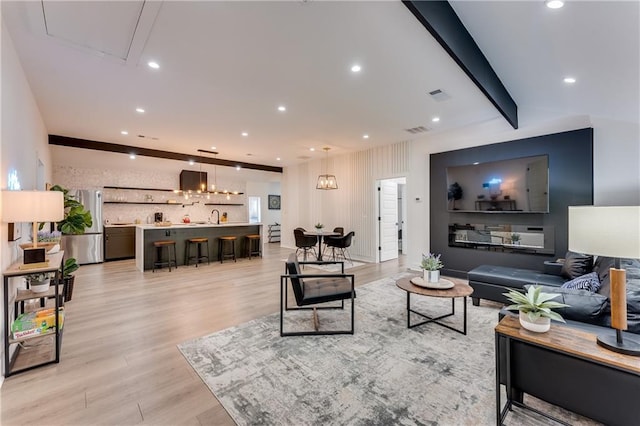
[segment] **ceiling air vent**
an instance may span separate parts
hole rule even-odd
[[[417,134],[426,132],[431,130],[424,126],[420,126],[416,127],[407,129],[404,130],[412,134]]]
[[[435,101],[440,102],[447,100],[451,98],[451,96],[439,89],[429,92],[429,94]]]

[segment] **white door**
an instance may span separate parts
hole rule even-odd
[[[379,182],[379,242],[380,240],[379,259],[380,262],[398,258],[398,186],[396,180],[384,180]]]

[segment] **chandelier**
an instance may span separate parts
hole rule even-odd
[[[325,190],[329,190],[338,189],[336,175],[328,174],[327,170],[328,168],[328,151],[331,149],[328,147],[324,147],[323,150],[325,151],[326,155],[325,174],[319,174],[317,182],[316,189]]]

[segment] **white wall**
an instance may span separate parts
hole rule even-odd
[[[52,167],[49,153],[47,131],[39,110],[14,48],[13,42],[4,25],[2,21],[1,36],[1,118],[0,141],[1,182],[2,189],[7,189],[7,177],[10,170],[16,170],[22,189],[36,189],[37,164],[38,158],[43,163],[44,179],[50,180]],[[30,231],[30,227],[25,224],[21,225],[23,230],[23,241],[7,242],[7,224],[3,222],[0,227],[0,257],[3,271],[21,255],[18,244],[25,240]],[[3,360],[4,337],[0,338],[0,354]],[[0,318],[4,318],[4,313],[0,304]],[[19,283],[13,282],[12,286]]]
[[[326,160],[318,160],[285,168],[282,185],[282,247],[296,248],[292,230],[299,226],[311,230],[316,223],[321,222],[327,230],[339,226],[344,227],[346,232],[354,231],[355,235],[350,250],[351,258],[374,262],[377,256],[376,231],[377,221],[376,194],[376,180],[403,177],[407,173],[411,155],[411,144],[406,142],[379,147],[363,151],[329,157],[328,164]],[[326,191],[315,189],[318,175],[326,171],[336,175],[339,189]]]
[[[281,195],[281,186],[280,182],[247,182],[247,195],[251,197],[260,197],[261,203],[261,222],[266,225],[270,224],[281,223],[282,219],[281,210],[273,210],[268,208],[268,195]]]

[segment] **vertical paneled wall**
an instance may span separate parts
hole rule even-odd
[[[375,261],[377,252],[376,230],[377,226],[376,181],[380,179],[407,176],[410,153],[410,142],[399,143],[343,155],[330,156],[328,160],[323,159],[285,168],[282,183],[283,201],[282,246],[294,248],[293,229],[300,226],[311,230],[316,222],[321,222],[329,231],[337,226],[343,226],[346,232],[352,231],[356,234],[350,249],[352,257],[367,261]],[[325,191],[315,189],[318,175],[326,171],[331,174],[335,174],[338,182],[339,190]]]

